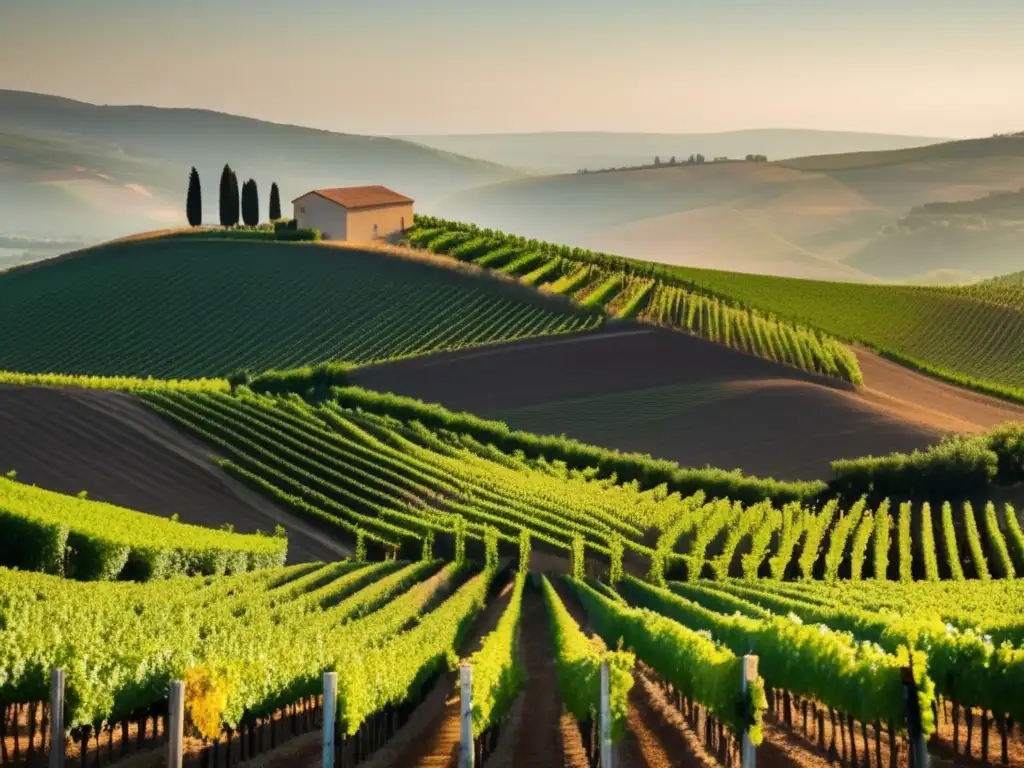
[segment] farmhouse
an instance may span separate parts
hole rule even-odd
[[[293,215],[299,228],[314,228],[320,230],[324,239],[341,240],[358,243],[384,239],[411,226],[413,221],[413,200],[382,186],[359,186],[313,190],[293,200]]]

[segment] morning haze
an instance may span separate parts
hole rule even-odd
[[[1002,0],[951,2],[669,2],[664,0],[516,2],[298,2],[285,9],[264,0],[141,4],[118,0],[99,3],[44,0],[0,6],[0,240],[0,264],[32,260],[78,243],[183,223],[182,185],[192,165],[209,184],[227,162],[265,191],[274,180],[286,201],[316,187],[385,184],[415,198],[419,211],[561,243],[675,264],[835,280],[956,282],[1015,270],[1024,227],[1005,215],[913,213],[921,206],[1024,188],[1024,155],[1017,141],[943,144],[955,139],[978,139],[1024,127],[1024,103],[1007,97],[1013,73],[1024,72],[1024,51],[1012,32],[1024,21],[1024,6]],[[932,146],[928,154],[836,159],[852,152],[890,152]],[[216,222],[216,200],[207,193],[202,219]]]

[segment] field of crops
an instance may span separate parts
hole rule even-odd
[[[836,500],[774,503],[770,500],[743,502],[723,498],[709,473],[706,487],[687,494],[594,478],[594,470],[574,470],[559,462],[508,453],[471,437],[388,415],[372,397],[361,397],[355,389],[351,405],[330,401],[314,406],[297,399],[215,392],[150,392],[139,395],[151,408],[216,448],[222,466],[257,490],[375,556],[396,554],[409,560],[422,552],[450,554],[465,538],[482,544],[492,535],[504,551],[516,550],[523,529],[542,547],[569,556],[582,547],[586,557],[655,578],[766,578],[922,580],[1011,578],[1024,570],[1024,540],[1015,511],[1008,505],[973,509],[970,504],[893,504],[886,499],[870,508],[864,498],[847,507]]]
[[[915,368],[982,391],[1024,402],[1024,295],[1016,285],[986,285],[952,288],[871,285],[805,280],[653,264],[518,238],[453,222],[418,217],[416,230],[410,236],[411,243],[461,259],[488,258],[496,249],[529,250],[544,255],[551,267],[542,280],[532,273],[529,283],[576,296],[598,282],[617,277],[624,288],[639,279],[654,279],[660,285],[653,290],[628,289],[640,299],[635,303],[611,300],[620,316],[634,316],[679,327],[734,347],[814,371],[859,382],[859,368],[831,338],[862,343]]]
[[[653,746],[641,737],[675,710],[672,728],[688,728],[723,767],[736,763],[741,741],[778,745],[791,730],[800,750],[841,749],[853,763],[884,767],[923,738],[940,754],[1000,752],[1017,765],[1024,671],[1024,590],[1013,576],[1024,568],[1024,535],[1011,507],[874,503],[738,501],[629,483],[591,469],[510,451],[429,422],[426,410],[398,419],[397,400],[346,388],[322,403],[220,388],[138,388],[135,395],[158,413],[209,444],[225,469],[287,508],[356,545],[355,561],[294,566],[135,583],[82,582],[0,568],[0,708],[5,756],[36,744],[51,668],[66,667],[72,754],[130,754],[128,735],[165,711],[169,680],[185,680],[192,751],[241,757],[274,748],[288,719],[284,737],[320,727],[322,673],[338,672],[337,747],[345,766],[388,745],[419,709],[428,710],[433,681],[450,691],[452,658],[467,658],[474,668],[473,727],[481,760],[508,741],[538,750],[533,733],[555,727],[561,714],[543,707],[513,717],[516,700],[560,697],[586,754],[601,748],[593,732],[600,707],[602,667],[607,664],[611,736],[626,765],[678,764],[691,758],[682,738]],[[138,513],[54,495],[52,510],[97,534],[100,513],[119,523]],[[7,507],[26,519],[39,490],[9,482]],[[526,573],[536,556],[567,560],[572,578]],[[396,746],[399,764],[417,765],[432,740]],[[528,664],[526,643],[549,662],[547,674]],[[439,731],[459,713],[443,708],[430,717]],[[39,511],[32,524],[43,528],[49,518]]]
[[[334,360],[361,363],[527,337],[591,329],[601,322],[600,314],[541,299],[520,286],[381,255],[302,244],[171,240],[109,245],[71,259],[0,275],[0,371],[173,378],[219,377],[242,367],[257,372]]]
[[[71,497],[19,483],[10,477],[0,477],[0,565],[63,575],[83,580],[128,578],[141,581],[181,574],[225,574],[284,565],[287,542],[281,536],[236,534],[231,532],[212,530],[81,498]]]
[[[862,380],[857,362],[849,351],[828,336],[737,304],[723,294],[713,295],[688,281],[677,279],[665,269],[628,263],[588,251],[529,240],[464,224],[419,216],[407,238],[412,245],[514,276],[544,292],[568,296],[581,307],[602,310],[613,318],[639,320],[684,330],[736,349],[816,373],[858,383]]]

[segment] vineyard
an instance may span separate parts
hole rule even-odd
[[[331,360],[363,363],[540,335],[588,330],[601,323],[601,315],[537,296],[519,286],[430,265],[351,250],[328,249],[306,244],[186,241],[173,239],[109,245],[66,260],[0,275],[0,370],[73,375],[178,378],[222,376],[237,369],[289,368]]]
[[[1024,329],[1024,299],[1018,287],[985,285],[951,288],[872,285],[805,280],[653,264],[530,240],[458,223],[417,216],[416,227],[408,238],[413,245],[486,266],[505,265],[516,251],[536,254],[529,273],[516,272],[530,285],[585,301],[617,276],[620,298],[599,293],[600,303],[616,317],[632,317],[683,329],[751,353],[856,383],[860,381],[859,365],[836,339],[861,343],[912,367],[971,388],[1024,402],[1024,359],[1020,339]]]
[[[145,542],[175,551],[147,582],[103,581],[131,574],[106,569],[74,579],[0,568],[0,764],[27,765],[53,748],[48,703],[52,669],[64,669],[66,755],[87,764],[105,764],[173,742],[171,683],[182,680],[189,765],[224,766],[293,744],[312,763],[328,734],[335,765],[418,765],[458,751],[458,707],[448,706],[458,658],[473,672],[463,695],[477,764],[498,764],[503,754],[541,766],[577,754],[580,767],[612,748],[625,766],[690,764],[699,750],[722,767],[748,763],[754,753],[831,756],[849,766],[891,766],[924,753],[1019,765],[1024,673],[1024,589],[1015,577],[1024,567],[1024,535],[1012,506],[827,499],[819,493],[795,497],[784,484],[726,484],[713,472],[626,480],[580,451],[572,463],[571,444],[501,432],[498,425],[354,388],[333,389],[326,400],[258,394],[243,386],[159,386],[129,381],[123,384],[158,415],[210,445],[224,471],[355,547],[352,561],[281,567],[285,543],[279,538],[187,529],[176,522],[0,480],[4,523],[77,534],[100,552],[118,542],[131,562]],[[213,568],[191,551],[230,544],[238,549],[270,547],[259,560],[221,558]],[[1018,455],[993,438],[996,464]],[[553,573],[553,562],[568,563],[569,576]],[[744,501],[728,497],[728,489],[743,489]],[[189,550],[172,534],[186,531]]]
[[[0,565],[59,574],[83,580],[127,578],[141,581],[181,574],[213,574],[236,573],[283,565],[286,553],[286,541],[280,536],[243,535],[185,524],[86,499],[70,497],[18,483],[11,477],[0,477]]]
[[[676,490],[665,484],[620,483],[616,477],[598,478],[594,468],[573,468],[556,458],[507,451],[467,433],[391,415],[371,393],[347,391],[348,404],[333,400],[314,405],[301,400],[245,393],[150,391],[139,395],[152,409],[216,449],[222,467],[265,495],[375,557],[415,558],[426,552],[448,555],[468,540],[479,549],[493,536],[502,552],[515,550],[524,529],[540,547],[565,556],[586,558],[662,582],[665,578],[836,579],[926,580],[1011,578],[1024,571],[1024,538],[1013,506],[989,504],[975,510],[969,502],[921,503],[858,500],[849,505],[836,498],[774,499],[764,485],[761,498],[732,499],[713,472],[689,476]]]
[[[477,266],[461,271],[408,259],[307,245],[172,240],[105,247],[83,256],[0,276],[0,368],[0,386],[119,389],[124,416],[188,439],[209,473],[241,481],[244,492],[353,555],[339,562],[286,565],[288,526],[252,535],[211,529],[19,483],[15,472],[0,479],[0,766],[80,765],[295,766],[392,768],[458,764],[571,768],[656,766],[850,768],[924,768],[929,759],[966,768],[1024,765],[1024,533],[1014,504],[1024,478],[1024,430],[1017,424],[943,441],[926,451],[834,461],[831,482],[784,482],[622,453],[559,437],[512,431],[503,423],[349,385],[349,366],[491,342],[596,329],[609,315],[674,328],[808,372],[856,383],[860,374],[842,323],[878,328],[899,315],[914,329],[928,301],[939,351],[969,343],[968,367],[995,349],[1007,387],[1019,386],[1019,325],[1005,324],[990,344],[935,329],[968,306],[985,334],[993,317],[1023,312],[1012,286],[914,289],[836,286],[829,305],[811,283],[715,273],[708,279],[420,217],[412,243]],[[625,419],[710,403],[716,390],[665,386],[640,403],[602,394],[591,405]]]
[[[419,216],[407,239],[412,245],[514,276],[546,293],[567,296],[583,308],[600,309],[613,318],[640,320],[687,331],[730,347],[814,373],[857,383],[861,381],[858,365],[852,354],[832,338],[730,301],[725,295],[715,295],[652,264],[643,265],[578,249],[538,242],[462,224]]]

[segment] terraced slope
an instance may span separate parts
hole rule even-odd
[[[64,260],[0,274],[0,370],[172,378],[216,376],[244,367],[253,370],[293,367],[332,359],[360,363],[526,337],[588,329],[601,323],[600,315],[570,307],[567,302],[545,298],[516,285],[426,264],[371,253],[297,244],[178,240],[152,240],[108,245]]]

